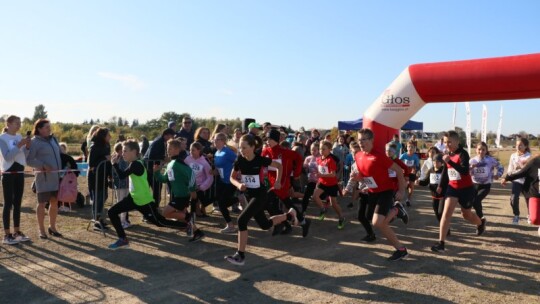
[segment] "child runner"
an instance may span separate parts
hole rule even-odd
[[[214,137],[214,145],[217,150],[214,156],[214,164],[219,176],[216,186],[216,194],[220,211],[226,222],[226,227],[220,230],[221,233],[236,233],[237,230],[230,216],[228,208],[234,204],[237,199],[235,200],[234,194],[236,189],[234,185],[232,185],[229,178],[235,161],[237,157],[236,153],[226,145],[227,137],[224,133],[217,133]]]
[[[212,186],[214,179],[211,166],[203,156],[203,145],[198,142],[193,142],[190,148],[190,154],[184,161],[193,171],[196,176],[196,193],[197,195],[196,206],[191,206],[191,210],[192,216],[196,211],[197,216],[206,215],[205,209],[211,202],[211,200],[207,198],[206,191]]]
[[[313,195],[313,198],[316,204],[321,208],[319,218],[319,220],[324,220],[327,211],[327,207],[323,203],[321,199],[321,195],[327,195],[330,203],[337,214],[339,218],[338,223],[338,229],[343,229],[345,224],[345,219],[343,215],[337,199],[339,189],[338,186],[338,180],[336,175],[337,169],[337,163],[332,154],[331,153],[332,146],[331,142],[325,140],[320,143],[320,151],[322,155],[321,157],[317,159],[318,171],[318,183]]]
[[[282,164],[265,157],[255,154],[256,139],[251,135],[245,135],[241,138],[240,149],[240,155],[234,165],[234,169],[230,175],[230,182],[241,191],[245,193],[249,201],[247,207],[243,210],[238,219],[239,232],[238,233],[238,250],[233,256],[225,256],[225,260],[236,265],[244,265],[245,255],[248,237],[247,225],[250,219],[254,217],[261,229],[266,230],[287,220],[291,221],[294,225],[298,225],[298,221],[295,210],[291,208],[288,213],[272,216],[269,220],[266,216],[264,212],[267,196],[267,189],[261,181],[264,179],[262,168],[272,166],[276,168],[276,180],[274,188],[279,190],[281,185],[282,171]],[[239,182],[236,177],[241,174],[241,181]]]
[[[471,211],[474,199],[474,188],[471,176],[469,170],[469,155],[459,143],[459,134],[454,131],[450,131],[444,134],[444,140],[449,154],[443,155],[443,160],[445,164],[437,193],[442,194],[442,185],[448,185],[445,195],[445,204],[443,213],[440,224],[439,238],[439,242],[430,248],[435,252],[445,252],[445,239],[448,233],[452,216],[455,208],[458,203],[460,204],[463,218],[477,226],[477,235],[481,235],[485,231],[486,219],[481,219]]]
[[[529,141],[525,138],[521,138],[516,141],[516,152],[512,154],[510,158],[507,173],[512,174],[518,171],[525,166],[525,164],[531,155],[529,145]],[[528,209],[528,200],[529,202],[528,193],[522,188],[525,181],[524,177],[512,181],[512,192],[510,200],[514,216],[512,222],[515,225],[519,224],[520,215],[519,198],[520,194],[524,194],[525,201]]]
[[[117,174],[113,170],[113,180],[114,188],[116,196],[116,201],[117,203],[124,199],[129,193],[128,183],[129,185],[128,178],[119,178]],[[130,164],[126,161],[125,161],[122,155],[122,142],[115,143],[113,157],[119,157],[118,165],[121,171],[125,171]],[[130,227],[130,223],[128,217],[128,212],[120,214],[121,223],[123,228],[125,229]]]
[[[502,165],[494,158],[490,156],[487,144],[483,142],[477,144],[476,152],[478,154],[470,160],[470,168],[475,190],[475,196],[473,206],[479,218],[484,219],[482,204],[483,199],[489,194],[494,175],[493,173],[494,169],[497,169],[497,173],[495,176],[495,180],[502,176],[504,169]]]
[[[403,207],[399,202],[394,205],[394,199],[401,200],[405,191],[406,183],[403,174],[397,174],[399,185],[399,189],[394,195],[394,184],[389,175],[388,169],[398,172],[402,171],[401,167],[395,163],[383,153],[373,150],[373,144],[374,134],[370,129],[364,128],[359,131],[359,142],[361,151],[355,154],[355,161],[358,168],[359,174],[352,178],[361,179],[368,188],[368,205],[375,205],[374,213],[372,222],[373,226],[379,229],[396,250],[387,260],[396,261],[405,258],[408,254],[406,247],[401,244],[389,224],[396,216],[408,223],[408,216]]]
[[[130,163],[128,168],[122,172],[118,166],[119,157],[115,157],[112,161],[115,168],[120,178],[129,177],[130,185],[129,195],[109,209],[108,214],[110,220],[116,231],[119,238],[115,243],[109,245],[109,249],[115,249],[128,247],[129,243],[119,217],[121,213],[133,210],[138,210],[148,221],[160,227],[164,226],[183,229],[187,226],[185,222],[172,221],[164,218],[157,210],[153,202],[153,195],[148,183],[146,170],[144,164],[139,158],[139,146],[137,142],[133,140],[128,140],[123,143],[123,158]]]
[[[418,156],[415,152],[416,152],[416,145],[410,141],[407,145],[407,152],[402,154],[399,159],[405,163],[409,169],[407,190],[408,188],[408,194],[406,202],[406,206],[409,207],[411,206],[410,200],[414,191],[414,186],[416,179],[416,173],[420,168],[420,164]]]
[[[320,158],[319,147],[318,143],[311,145],[311,154],[305,158],[303,166],[306,172],[307,172],[308,182],[305,188],[304,195],[302,202],[302,213],[306,212],[309,202],[309,201],[313,194],[318,180],[318,172],[317,159]]]
[[[437,154],[434,160],[430,161],[433,165],[428,169],[424,173],[424,178],[419,180],[419,185],[424,186],[428,186],[431,192],[432,198],[432,206],[439,225],[440,223],[444,208],[444,193],[446,193],[446,185],[441,185],[442,189],[440,193],[437,192],[440,182],[440,178],[444,168],[443,154]],[[447,234],[450,235],[450,229]]]

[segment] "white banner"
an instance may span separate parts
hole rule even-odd
[[[501,105],[499,121],[497,132],[496,143],[497,148],[501,148],[500,141],[502,127],[503,113],[503,109],[502,105]]]
[[[465,130],[466,136],[466,142],[468,150],[469,155],[470,154],[471,144],[471,125],[470,108],[470,104],[469,102],[465,102],[466,114],[466,132]]]
[[[487,143],[487,116],[488,114],[486,105],[484,103],[483,107],[482,116],[481,136],[481,141],[485,143]]]
[[[453,115],[452,122],[452,130],[455,130],[456,125],[456,121],[457,107],[457,103],[454,103]]]

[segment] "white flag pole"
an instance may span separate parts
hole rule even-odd
[[[501,105],[499,121],[497,132],[496,143],[497,148],[501,148],[500,140],[502,127],[503,113],[503,109],[502,105]]]
[[[457,103],[454,103],[453,115],[452,122],[452,130],[455,130],[456,125],[456,121],[457,107]]]
[[[488,113],[487,111],[487,107],[484,103],[483,107],[482,116],[481,139],[482,142],[487,143],[487,117]]]
[[[466,113],[466,140],[468,151],[469,155],[470,154],[471,146],[471,126],[470,107],[470,103],[468,102],[465,103]]]

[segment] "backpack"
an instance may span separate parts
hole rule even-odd
[[[57,197],[59,202],[72,203],[76,202],[78,193],[77,184],[77,179],[76,175],[72,172],[68,171],[64,176],[59,186],[58,196]]]

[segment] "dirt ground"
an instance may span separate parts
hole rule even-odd
[[[224,261],[223,256],[235,252],[236,236],[218,233],[224,222],[219,214],[198,221],[208,237],[198,243],[189,244],[184,233],[143,223],[140,216],[132,211],[132,226],[127,232],[131,242],[130,248],[116,251],[107,250],[107,245],[115,240],[115,234],[102,235],[86,230],[90,215],[90,206],[59,216],[59,230],[64,234],[63,238],[39,239],[35,217],[35,195],[30,192],[28,183],[23,205],[22,230],[34,241],[16,246],[0,245],[0,300],[6,303],[279,303],[540,303],[540,239],[536,227],[527,225],[525,219],[517,226],[511,224],[511,210],[508,203],[509,191],[496,186],[485,202],[485,211],[488,221],[487,232],[481,237],[475,236],[475,227],[465,222],[456,211],[452,226],[452,235],[447,242],[448,251],[443,254],[434,254],[428,248],[436,242],[438,228],[427,189],[419,188],[409,212],[411,219],[408,227],[397,221],[394,225],[400,239],[409,247],[410,255],[405,261],[386,262],[393,249],[380,237],[375,244],[366,244],[359,240],[366,234],[356,219],[356,210],[345,208],[350,198],[340,200],[349,222],[343,231],[336,230],[337,221],[332,210],[322,223],[313,217],[319,212],[313,207],[308,211],[314,221],[309,236],[303,239],[298,228],[291,235],[271,237],[270,232],[260,230],[252,220],[245,267],[237,267]]]

